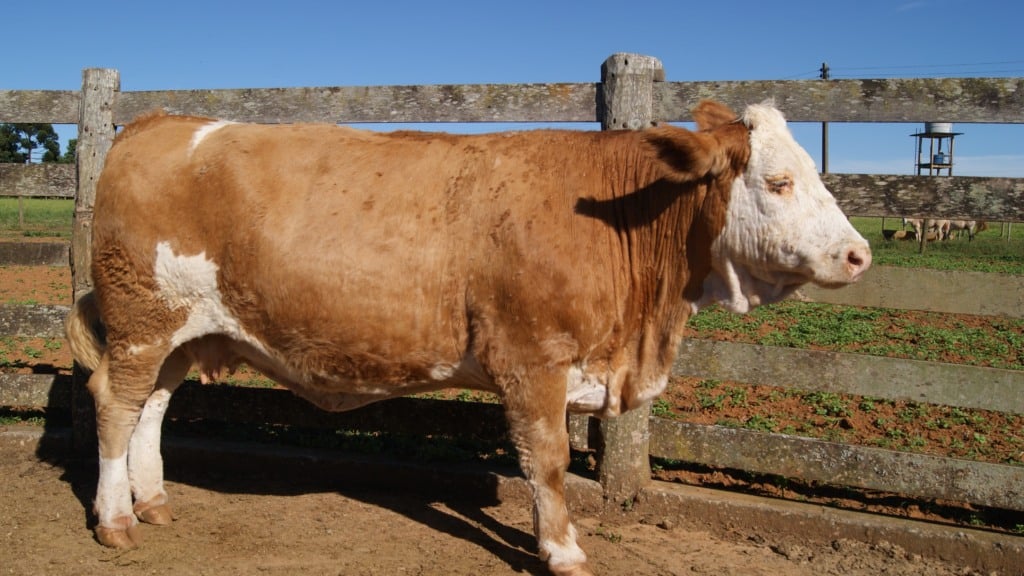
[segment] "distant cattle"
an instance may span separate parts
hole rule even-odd
[[[977,233],[987,229],[987,224],[983,221],[979,222],[974,220],[950,220],[943,239],[949,239],[955,235],[959,239],[966,231],[969,241],[972,241]]]
[[[987,225],[984,221],[964,220],[929,219],[925,220],[919,219],[909,219],[904,216],[903,221],[904,228],[909,224],[914,230],[916,238],[920,238],[922,228],[926,229],[928,240],[949,240],[954,234],[958,239],[965,231],[968,235],[969,240],[973,240],[976,233],[987,229]]]
[[[900,239],[920,239],[923,232],[927,241],[945,240],[947,235],[949,226],[949,220],[927,219],[910,219],[905,217],[902,219],[904,230],[908,224],[913,228],[914,235],[897,235],[896,237]]]
[[[689,316],[714,302],[736,312],[783,299],[807,281],[834,288],[856,281],[871,264],[871,252],[822,183],[809,156],[793,139],[781,114],[772,105],[750,105],[740,117],[721,104],[703,102],[694,111],[698,132],[666,125],[639,132],[535,131],[462,136],[411,132],[377,133],[329,125],[249,125],[201,118],[152,115],[130,125],[116,138],[98,183],[93,234],[93,292],[77,302],[66,328],[77,361],[94,371],[88,384],[96,403],[100,464],[95,509],[99,542],[116,547],[135,546],[137,519],[160,525],[171,520],[159,451],[161,422],[169,399],[192,365],[206,381],[243,360],[325,410],[346,410],[395,396],[453,387],[493,391],[501,397],[523,471],[533,490],[535,526],[540,556],[555,574],[590,574],[566,508],[563,481],[569,458],[566,410],[610,417],[644,404],[664,390]]]

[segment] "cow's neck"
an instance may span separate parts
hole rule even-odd
[[[711,181],[682,186],[657,177],[657,170],[636,162],[639,171],[632,176],[632,186],[626,178],[623,188],[615,191],[615,230],[628,271],[623,334],[631,365],[630,376],[624,386],[622,397],[628,408],[651,397],[654,389],[663,386],[669,374],[691,310],[691,303],[700,297],[703,280],[710,271],[710,245],[724,222],[724,205],[714,193],[720,184]]]

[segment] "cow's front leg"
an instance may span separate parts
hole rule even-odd
[[[160,450],[162,423],[172,394],[181,384],[191,365],[183,350],[177,349],[165,362],[159,373],[156,388],[147,399],[129,444],[128,472],[132,492],[135,499],[133,510],[138,519],[150,524],[163,525],[170,524],[173,518],[164,486],[163,463]]]
[[[544,372],[512,383],[505,387],[504,401],[512,438],[518,451],[520,464],[533,493],[534,528],[539,548],[539,557],[546,562],[550,571],[559,576],[586,576],[592,574],[586,566],[586,554],[578,545],[576,531],[569,518],[564,495],[564,480],[570,457],[568,434],[566,424],[566,380],[563,374]]]

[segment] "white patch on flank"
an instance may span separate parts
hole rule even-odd
[[[266,354],[266,349],[261,343],[243,330],[238,321],[225,307],[217,282],[218,265],[206,258],[205,252],[190,256],[175,255],[168,242],[160,242],[156,248],[156,262],[154,268],[154,277],[158,287],[158,296],[173,310],[184,308],[189,311],[188,320],[171,336],[171,346],[175,348],[188,341],[210,334],[223,334],[235,340],[251,345],[260,352]]]
[[[235,123],[235,122],[224,120],[218,120],[206,124],[197,129],[191,139],[189,149],[189,154],[192,154],[198,147],[204,139],[214,132],[224,127]]]
[[[131,437],[129,447],[130,458],[128,463],[130,483],[137,501],[149,502],[156,497],[165,495],[163,487],[163,467],[160,449],[162,420],[168,408],[172,392],[163,388],[157,388],[146,401],[139,420]]]
[[[123,528],[114,522],[116,518],[128,516],[132,518],[134,522],[126,453],[121,456],[109,459],[100,457],[99,466],[99,482],[95,504],[95,510],[101,526]]]

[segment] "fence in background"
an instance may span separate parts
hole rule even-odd
[[[1024,78],[968,78],[810,81],[668,82],[656,58],[618,53],[603,63],[600,83],[346,87],[120,92],[117,70],[86,69],[80,91],[0,91],[0,121],[79,124],[78,166],[0,165],[0,195],[67,196],[75,185],[75,216],[71,261],[75,297],[89,291],[89,241],[96,180],[117,127],[152,109],[254,122],[600,122],[603,128],[641,128],[653,121],[690,121],[689,109],[701,99],[712,98],[738,109],[771,96],[791,122],[926,122],[938,118],[953,122],[1024,123]],[[569,420],[574,446],[583,447],[593,438],[600,447],[599,477],[609,498],[627,498],[650,478],[649,455],[827,483],[1024,511],[1024,467],[965,461],[715,426],[701,426],[660,419],[642,409],[603,423],[576,416]],[[1024,414],[1024,372],[690,339],[681,346],[675,374],[784,386],[806,391],[826,391]],[[326,414],[280,390],[185,385],[176,395],[171,414],[233,421],[294,423],[329,428],[364,427],[424,434],[445,433],[500,438],[505,432],[499,406],[400,398],[345,414]],[[837,174],[823,177],[846,214],[858,216],[904,216],[1024,222],[1024,179]],[[812,300],[841,304],[1024,318],[1024,276],[874,267],[858,285],[834,292],[808,288],[803,293]],[[78,439],[87,438],[92,426],[91,401],[82,387],[44,375],[0,375],[0,406],[44,406],[71,411]],[[0,335],[58,336],[65,307],[0,307]],[[431,417],[445,410],[451,417]]]

